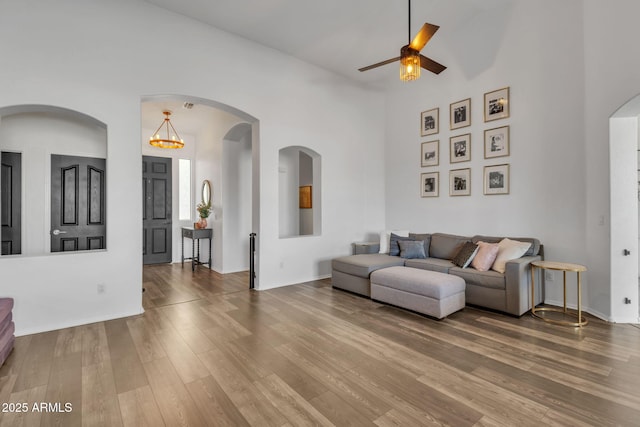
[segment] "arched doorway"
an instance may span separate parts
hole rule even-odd
[[[190,142],[194,147],[190,158],[193,178],[192,186],[194,195],[191,203],[194,207],[200,200],[198,195],[200,186],[203,180],[210,180],[212,189],[212,213],[208,220],[209,227],[213,229],[213,269],[223,273],[242,270],[231,269],[225,266],[225,258],[229,259],[231,253],[238,253],[235,242],[246,240],[248,246],[249,232],[260,233],[259,179],[258,120],[249,114],[230,106],[212,100],[182,95],[156,95],[142,97],[141,101],[144,107],[153,104],[157,114],[168,105],[179,111],[173,111],[172,121],[185,141],[185,149]],[[248,151],[244,153],[244,168],[250,182],[246,188],[249,192],[242,205],[235,203],[227,205],[225,199],[229,192],[225,187],[225,175],[228,168],[226,164],[225,140],[242,140]],[[143,107],[142,131],[143,155],[164,155],[166,151],[180,151],[158,149],[152,154],[146,151],[148,143],[148,129],[161,118],[159,113],[151,119],[151,124],[144,116],[150,110]],[[183,108],[195,112],[200,106],[210,111],[208,118],[199,116],[200,123],[191,122],[191,116]],[[241,216],[248,218],[241,231],[236,227],[227,228],[226,222]],[[187,220],[181,222],[179,217],[174,228],[174,242],[180,239],[180,227],[189,225]],[[248,265],[248,249],[242,256]],[[259,270],[259,259],[256,255],[256,275]],[[256,279],[256,287],[259,287],[259,274]],[[226,245],[234,246],[231,252]],[[174,251],[174,262],[176,262],[176,251]],[[243,236],[232,234],[242,232]],[[242,215],[237,209],[243,209]]]
[[[640,149],[639,127],[640,105],[640,94],[619,108],[610,118],[610,207],[611,211],[610,232],[610,273],[611,293],[610,300],[612,321],[623,323],[639,323],[639,263],[638,202],[640,195],[640,188],[638,156]]]

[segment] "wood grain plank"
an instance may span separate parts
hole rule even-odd
[[[287,418],[292,425],[301,426],[313,426],[317,425],[326,426],[333,426],[333,423],[322,414],[317,409],[291,388],[275,374],[272,374],[254,383],[256,387],[271,403],[275,407]]]
[[[22,363],[22,368],[19,373],[13,391],[20,391],[33,389],[38,386],[47,384],[49,379],[55,344],[57,340],[58,331],[52,331],[33,335],[32,339],[28,348],[24,355],[24,359]]]
[[[196,405],[200,410],[206,420],[210,420],[209,422],[218,426],[240,427],[250,425],[247,421],[216,381],[210,376],[200,379],[186,385],[187,389]]]
[[[7,403],[12,403],[27,404],[26,408],[26,412],[22,409],[18,411],[4,413],[2,419],[2,427],[35,426],[39,426],[42,418],[43,413],[39,410],[34,410],[33,405],[45,401],[46,385],[42,385],[29,389],[17,391],[11,394]],[[54,350],[52,345],[51,350]]]
[[[139,317],[127,320],[127,325],[141,362],[148,362],[152,360],[166,357],[166,354],[160,342],[154,332],[155,328],[144,317]]]
[[[165,424],[150,386],[147,385],[133,390],[118,394],[118,399],[124,427],[156,427],[165,426]]]
[[[148,385],[148,382],[134,342],[129,330],[126,319],[119,319],[105,322],[105,331],[109,348],[111,364],[115,380],[116,390],[117,393],[122,393]]]
[[[168,426],[201,426],[206,425],[206,422],[169,359],[165,358],[150,361],[143,364],[147,376],[156,401],[165,424]]]
[[[97,363],[82,367],[82,426],[121,426],[122,422],[112,366],[110,360],[106,359],[103,363]]]
[[[65,411],[58,411],[43,413],[41,423],[41,427],[56,426],[80,426],[82,422],[82,354],[81,350],[82,342],[82,336],[80,332],[73,339],[79,341],[71,345],[64,345],[64,350],[60,352],[61,356],[54,357],[50,376],[44,402],[57,403],[64,407]],[[66,408],[67,403],[71,405],[71,410],[67,413]],[[73,353],[66,352],[71,348],[79,350]],[[78,332],[76,327],[74,332]]]

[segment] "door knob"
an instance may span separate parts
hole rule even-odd
[[[631,253],[628,249],[624,249],[623,251],[623,255],[626,256],[630,255]]]
[[[52,233],[55,237],[56,236],[60,234],[65,234],[68,232],[64,231],[63,231],[56,229],[52,231]]]

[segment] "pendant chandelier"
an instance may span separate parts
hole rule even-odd
[[[150,145],[161,148],[172,149],[184,148],[184,143],[173,126],[170,120],[171,111],[166,110],[162,112],[165,116],[163,121],[151,137],[149,141]]]

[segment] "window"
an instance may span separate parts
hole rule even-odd
[[[178,186],[179,208],[179,220],[192,220],[192,210],[191,195],[192,191],[191,182],[191,160],[187,159],[179,159],[178,164],[178,177],[179,181]]]

